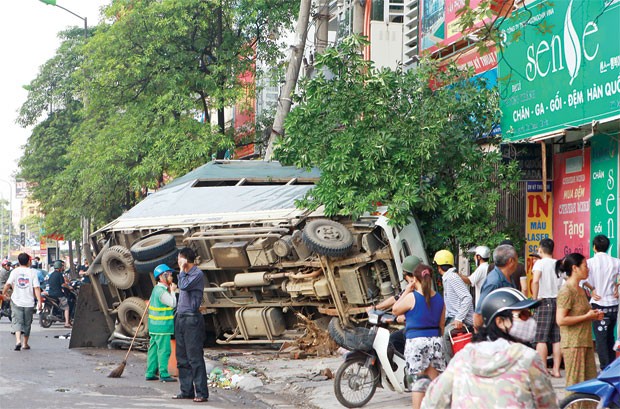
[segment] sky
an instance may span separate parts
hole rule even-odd
[[[22,148],[27,142],[31,130],[22,128],[15,123],[18,109],[26,101],[27,93],[23,88],[36,77],[40,66],[53,56],[60,43],[57,33],[71,26],[83,27],[84,22],[77,17],[57,7],[45,4],[38,0],[1,0],[0,36],[3,40],[2,51],[3,61],[0,65],[0,150],[3,159],[0,163],[0,197],[8,201],[9,189],[8,181],[12,184],[12,195],[16,192],[12,181],[17,170],[17,162],[22,154]],[[57,4],[87,19],[89,26],[94,25],[99,21],[99,10],[102,5],[110,4],[110,0],[57,0]],[[18,203],[13,196],[14,206]]]

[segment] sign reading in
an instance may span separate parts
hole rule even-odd
[[[554,200],[553,229],[555,246],[553,258],[560,259],[566,255],[575,252],[588,256],[590,228],[590,148],[586,148],[554,155]]]
[[[531,295],[531,287],[532,269],[534,264],[537,259],[532,255],[537,253],[540,240],[547,238],[552,238],[552,217],[553,213],[552,186],[552,182],[547,182],[546,191],[546,197],[543,191],[543,183],[539,181],[528,181],[526,187],[526,261],[527,283],[527,293]]]
[[[617,136],[595,135],[592,139],[591,158],[592,162],[591,167],[591,237],[602,234],[608,237],[610,241],[610,246],[608,253],[614,257],[618,256],[617,242],[618,192],[618,147]],[[593,251],[590,245],[590,251]]]
[[[620,20],[620,1],[614,0],[552,0],[542,0],[514,13],[510,19],[502,23],[502,46],[503,56],[499,61],[500,93],[503,97],[500,104],[503,113],[501,126],[506,140],[517,141],[575,126],[579,126],[598,119],[613,117],[620,114],[620,31],[618,27]]]

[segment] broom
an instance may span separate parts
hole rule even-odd
[[[141,326],[145,316],[149,308],[149,304],[148,301],[136,330],[124,359],[120,365],[109,373],[108,378],[119,378],[121,377],[126,366],[127,361],[128,357]]]

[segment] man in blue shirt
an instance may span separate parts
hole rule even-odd
[[[58,299],[59,306],[64,312],[65,321],[64,328],[71,328],[70,315],[70,309],[68,299],[64,293],[63,288],[71,289],[64,275],[64,262],[61,260],[56,260],[53,265],[54,270],[49,277],[49,287],[48,296]]]
[[[204,274],[195,264],[196,253],[190,248],[186,247],[179,251],[178,260],[180,271],[178,279],[178,287],[180,291],[175,324],[176,353],[177,365],[179,371],[180,393],[172,397],[176,399],[191,399],[195,402],[207,402],[209,395],[205,363],[203,353],[203,344],[206,336],[204,319],[199,310],[202,301],[205,282]]]
[[[481,309],[482,303],[488,294],[494,290],[499,288],[508,287],[514,288],[510,280],[512,274],[516,271],[518,264],[518,256],[514,247],[510,245],[505,244],[497,247],[493,253],[493,260],[495,264],[495,268],[488,274],[481,289],[480,298],[477,302],[474,317],[474,324],[475,328],[479,328],[483,325],[483,321],[481,313]]]

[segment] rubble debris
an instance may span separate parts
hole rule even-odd
[[[291,342],[284,342],[278,354],[288,354],[291,359],[304,359],[309,356],[318,357],[332,356],[338,348],[338,346],[326,330],[322,329],[319,325],[310,318],[296,311],[296,315],[299,321],[297,328],[302,329],[305,334]]]

